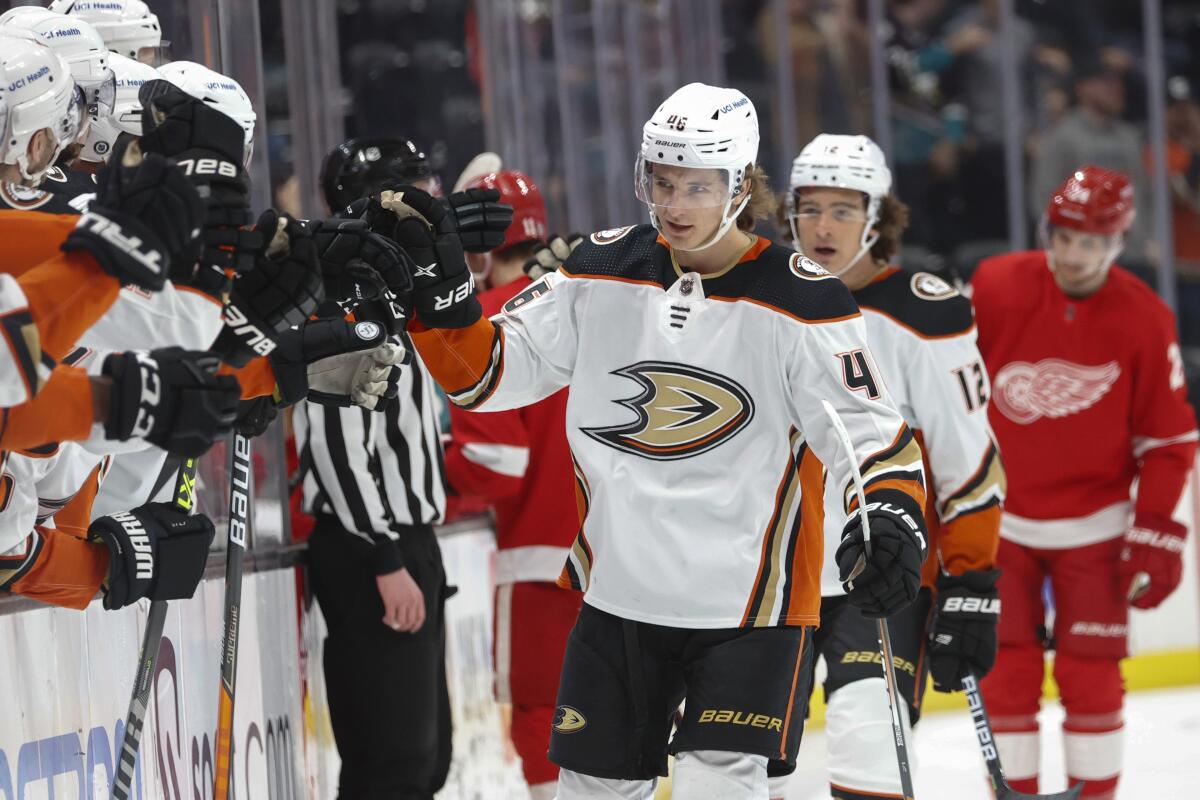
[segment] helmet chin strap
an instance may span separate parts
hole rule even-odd
[[[864,254],[868,253],[869,251],[879,239],[879,233],[873,229],[877,219],[869,218],[860,239],[860,246],[852,258],[842,267],[838,270],[825,270],[835,277],[839,277],[847,272],[857,264]],[[793,213],[788,215],[789,225],[792,235],[794,249],[802,254],[801,240],[798,231],[797,215]]]
[[[751,195],[748,192],[731,216],[728,212],[733,201],[732,197],[725,202],[722,213],[723,222],[706,242],[696,247],[684,248],[672,245],[673,249],[685,252],[698,252],[709,248],[718,243],[728,231],[747,204]],[[660,223],[651,204],[647,204],[653,226],[661,232]]]

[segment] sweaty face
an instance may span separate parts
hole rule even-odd
[[[806,187],[799,189],[796,201],[797,218],[796,225],[801,251],[831,273],[839,274],[849,267],[861,247],[861,239],[867,220],[862,193],[851,189]]]
[[[722,222],[726,202],[729,198],[728,181],[725,171],[714,169],[699,169],[653,164],[652,170],[645,178],[648,195],[645,200],[651,204],[660,224],[661,233],[673,248],[690,249],[709,241]]]
[[[1102,285],[1110,267],[1120,248],[1121,237],[1087,233],[1055,226],[1049,230],[1048,252],[1050,265],[1057,283],[1067,294],[1084,295],[1096,290]]]

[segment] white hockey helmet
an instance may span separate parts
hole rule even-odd
[[[160,63],[161,51],[168,45],[163,42],[159,20],[143,0],[55,0],[49,6],[50,10],[87,21],[95,27],[111,51],[133,59],[152,64]]]
[[[107,160],[120,134],[125,133],[139,137],[142,132],[141,112],[142,108],[139,98],[140,87],[147,81],[161,79],[160,73],[149,65],[116,53],[111,53],[109,64],[115,74],[115,89],[114,110],[110,116],[93,122],[88,130],[87,137],[79,157],[85,161],[99,163]]]
[[[751,101],[740,90],[712,86],[696,82],[680,88],[661,104],[644,126],[641,146],[635,169],[635,193],[638,198],[647,204],[652,222],[657,229],[660,224],[654,208],[671,206],[675,201],[673,192],[669,199],[654,191],[653,174],[655,164],[698,169],[718,170],[723,173],[724,185],[721,191],[706,193],[700,197],[685,196],[678,201],[691,208],[723,206],[723,221],[714,235],[696,250],[706,249],[716,243],[728,230],[749,200],[749,193],[741,190],[749,167],[755,163],[759,145],[759,131],[756,111]],[[742,199],[731,214],[730,207],[740,194]]]
[[[234,119],[244,129],[244,164],[249,165],[253,153],[254,131],[257,115],[247,94],[237,81],[198,63],[186,61],[175,61],[158,68],[160,75],[184,91]]]
[[[877,241],[879,235],[872,230],[878,221],[881,203],[891,190],[892,177],[883,152],[872,139],[864,135],[843,135],[821,133],[807,144],[793,162],[786,208],[795,247],[799,250],[800,244],[797,223],[797,190],[812,187],[827,187],[853,190],[863,193],[866,198],[866,221],[860,241],[860,250],[846,265],[842,272],[855,264]]]
[[[11,9],[0,16],[0,29],[21,29],[35,34],[67,63],[77,86],[82,90],[87,110],[93,121],[108,116],[112,112],[115,89],[113,72],[108,64],[109,51],[99,33],[87,22],[35,6],[23,6]]]
[[[0,145],[0,159],[3,163],[17,166],[23,179],[35,186],[42,180],[64,149],[77,139],[82,116],[82,97],[76,86],[66,62],[34,35],[19,29],[0,29],[0,128],[4,134]],[[36,132],[49,129],[55,149],[52,157],[39,170],[30,170],[29,147]]]

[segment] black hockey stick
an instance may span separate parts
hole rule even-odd
[[[913,780],[906,737],[900,710],[902,699],[895,676],[892,644],[886,619],[880,617],[877,622],[877,635],[888,698],[889,708],[893,730],[893,739],[897,760],[902,791],[902,800],[914,800]],[[845,452],[858,499],[865,547],[868,557],[871,551],[870,531],[864,483],[850,436],[836,410],[828,401],[822,400],[823,407]]]
[[[1079,797],[1084,785],[1082,782],[1062,792],[1051,794],[1031,794],[1018,792],[1010,787],[1005,779],[991,726],[974,672],[969,672],[962,680],[962,685],[972,717],[973,722],[996,800],[1073,800]]]
[[[235,432],[231,457],[229,520],[226,560],[224,630],[222,645],[217,729],[215,743],[214,800],[227,800],[231,795],[233,720],[237,665],[244,554],[250,527],[249,507],[251,494],[251,454],[250,437]]]
[[[153,600],[150,605],[144,636],[139,657],[138,668],[125,725],[123,741],[111,790],[111,800],[126,800],[130,795],[137,755],[153,682],[168,607],[166,600]],[[190,513],[195,506],[195,486],[197,463],[195,457],[183,460],[178,472],[172,504],[186,513]]]

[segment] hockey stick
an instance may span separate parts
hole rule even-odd
[[[231,795],[233,725],[244,552],[250,526],[249,503],[251,488],[251,450],[249,437],[235,432],[231,457],[229,525],[226,559],[224,629],[221,653],[221,668],[215,752],[214,800],[227,800]]]
[[[141,736],[150,696],[168,607],[166,600],[154,600],[150,604],[144,636],[138,661],[139,665],[126,718],[123,741],[110,795],[113,800],[127,800],[130,794]],[[190,514],[195,504],[195,486],[197,463],[195,458],[188,458],[179,466],[172,503],[180,510]]]
[[[889,709],[893,728],[893,738],[901,782],[903,800],[915,800],[907,743],[899,708],[901,698],[895,677],[892,645],[886,618],[880,618],[876,620],[878,642],[882,658],[882,665],[887,689]],[[833,426],[847,458],[859,503],[859,512],[863,529],[864,547],[869,558],[871,551],[869,521],[864,484],[851,438],[836,410],[827,400],[823,400],[822,405]]]
[[[977,736],[996,800],[1073,800],[1079,796],[1084,786],[1082,782],[1062,792],[1051,794],[1030,794],[1018,792],[1010,787],[1005,779],[991,726],[974,673],[969,671],[966,677],[962,678],[962,687],[965,693]]]

